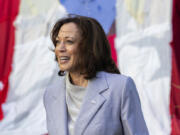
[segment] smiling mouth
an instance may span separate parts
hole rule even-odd
[[[69,61],[70,57],[65,56],[61,56],[60,58],[59,56],[59,60],[61,64],[65,63]]]

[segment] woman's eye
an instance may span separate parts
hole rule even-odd
[[[71,44],[75,43],[73,41],[69,40],[67,40],[67,43]]]

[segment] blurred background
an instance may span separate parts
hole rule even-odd
[[[135,81],[140,98],[143,112],[150,135],[180,135],[180,0],[0,0],[0,135],[43,135],[47,134],[46,123],[46,116],[43,104],[43,94],[48,84],[50,84],[53,77],[57,75],[58,67],[54,59],[54,53],[49,49],[53,47],[50,37],[50,32],[55,22],[69,13],[87,16],[95,18],[100,22],[104,29],[111,45],[112,57],[120,69],[121,73],[132,77]]]

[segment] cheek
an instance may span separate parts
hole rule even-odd
[[[55,55],[57,55],[57,51],[58,52],[56,48],[54,50]]]
[[[77,53],[75,52],[77,52],[75,47],[71,47],[73,46],[69,47],[70,48],[67,47],[66,53],[72,57],[74,57]]]
[[[72,59],[72,61],[71,61],[73,65],[73,66],[77,68],[78,66],[78,64],[79,66],[81,62],[79,60],[78,52],[76,52],[78,51],[74,52]]]

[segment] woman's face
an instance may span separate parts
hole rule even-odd
[[[75,64],[77,59],[76,58],[78,47],[81,38],[80,37],[80,33],[75,23],[69,22],[71,23],[67,23],[63,25],[62,25],[59,31],[58,35],[56,39],[57,41],[55,50],[55,54],[57,58],[60,69],[62,71],[76,72],[76,67],[77,65]]]

